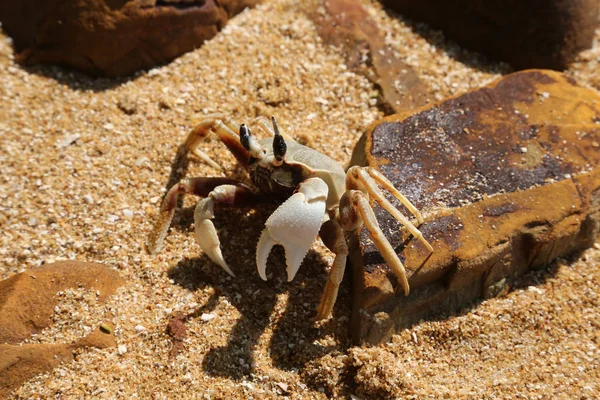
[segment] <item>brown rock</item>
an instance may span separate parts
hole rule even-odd
[[[169,357],[170,359],[174,358],[183,350],[184,346],[184,341],[186,338],[188,329],[185,323],[186,319],[185,315],[178,314],[174,315],[167,326],[167,334],[171,337],[172,341],[172,347],[169,353]]]
[[[380,30],[376,22],[361,5],[351,0],[326,0],[324,6],[324,13],[315,12],[311,16],[318,33],[326,44],[341,48],[346,58],[346,65],[352,70],[365,76],[378,86],[380,90],[380,103],[388,110],[396,112],[425,105],[432,96],[431,91],[420,79],[414,69],[397,57],[385,43],[385,33]]]
[[[64,362],[72,361],[73,357],[73,350],[69,344],[28,344],[21,346],[5,344],[0,344],[0,396],[5,397],[13,390],[19,387],[26,381],[32,377],[52,369]]]
[[[54,309],[59,299],[57,293],[62,290],[79,287],[99,291],[99,301],[103,301],[115,292],[124,282],[117,271],[101,264],[75,261],[61,261],[20,273],[0,282],[0,343],[17,344],[30,337],[32,333],[38,332],[51,325]]]
[[[407,269],[411,291],[408,297],[396,292],[396,280],[364,231],[353,238],[355,246],[351,256],[355,277],[355,289],[352,328],[355,341],[376,343],[387,340],[394,331],[433,314],[455,310],[479,298],[493,296],[503,291],[516,277],[533,268],[543,267],[556,258],[592,245],[600,233],[600,152],[597,144],[600,140],[600,97],[597,92],[576,85],[571,79],[552,71],[531,70],[509,75],[488,86],[441,102],[432,106],[388,117],[372,126],[356,147],[352,163],[378,167],[425,215],[426,222],[419,228],[436,251],[429,257],[423,246],[410,238],[391,217],[380,209],[375,210],[384,232],[391,232],[391,239]]]
[[[598,0],[530,0],[492,1],[458,0],[454,1],[438,0],[382,0],[383,4],[409,18],[425,22],[443,30],[451,38],[466,47],[483,53],[493,59],[507,61],[517,69],[536,68],[564,69],[574,59],[578,52],[591,46],[595,29],[598,25]]]
[[[82,347],[94,347],[101,348],[116,347],[116,341],[113,335],[102,331],[99,327],[93,332],[78,342],[71,344],[26,344],[20,345],[0,344],[0,398],[7,396],[12,391],[34,376],[50,370],[63,363],[72,361],[74,357],[74,351]]]
[[[0,21],[5,32],[12,37],[18,60],[24,64],[56,64],[74,67],[94,75],[115,76],[127,75],[139,70],[167,62],[180,55],[200,46],[204,41],[211,38],[222,28],[229,18],[241,11],[246,7],[255,5],[258,0],[142,0],[55,0],[40,2],[32,0],[20,0],[12,2],[0,2]]]
[[[13,276],[0,282],[0,357],[0,398],[6,396],[24,382],[37,374],[48,371],[62,363],[71,361],[75,350],[84,347],[108,348],[117,346],[113,335],[114,327],[109,323],[104,323],[87,336],[71,344],[18,344],[40,330],[50,326],[55,307],[59,301],[57,293],[65,289],[81,287],[99,292],[98,301],[104,301],[124,283],[118,272],[102,264],[73,261],[62,261],[36,268]]]

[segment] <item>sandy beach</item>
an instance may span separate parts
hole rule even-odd
[[[312,321],[334,255],[317,240],[293,282],[287,282],[283,250],[277,247],[269,258],[267,283],[256,274],[255,245],[274,204],[217,213],[215,220],[225,257],[238,277],[233,279],[201,252],[194,238],[193,208],[198,199],[185,196],[160,254],[148,256],[144,244],[166,190],[184,176],[227,176],[250,182],[234,158],[220,142],[211,139],[200,147],[224,168],[221,172],[200,161],[180,162],[176,152],[191,128],[208,114],[221,113],[252,126],[255,117],[276,115],[281,130],[346,166],[356,142],[368,126],[383,115],[375,100],[373,82],[347,69],[341,50],[322,44],[309,15],[319,8],[319,1],[268,0],[234,17],[216,37],[167,65],[120,80],[97,79],[52,65],[24,68],[15,63],[9,37],[0,34],[0,164],[0,280],[54,261],[69,259],[98,262],[117,269],[126,282],[106,303],[98,303],[94,292],[76,289],[63,292],[52,326],[33,336],[27,343],[68,343],[80,338],[106,320],[114,323],[118,348],[81,350],[71,362],[30,380],[13,394],[15,398],[154,398],[257,398],[323,399],[328,398],[516,398],[591,399],[600,397],[600,245],[522,277],[507,295],[484,301],[456,314],[421,323],[394,336],[393,342],[375,347],[351,346],[348,331],[351,289],[349,279],[344,280],[332,317],[320,324]],[[444,39],[441,33],[410,24],[370,0],[359,1],[386,34],[386,43],[413,69],[434,94],[432,102],[479,87],[511,71],[508,65],[490,62]],[[566,73],[585,86],[600,90],[600,30],[596,32],[594,47],[582,53]],[[195,314],[186,322],[189,329],[181,351],[174,357],[169,357],[173,343],[165,329],[175,314]]]

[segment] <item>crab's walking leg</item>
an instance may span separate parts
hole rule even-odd
[[[215,132],[220,141],[224,143],[242,166],[247,169],[249,158],[249,154],[240,142],[239,135],[235,132],[239,128],[229,121],[216,116],[212,116],[205,119],[196,125],[189,134],[184,144],[185,149],[198,157],[213,167],[218,169],[222,169],[220,165],[213,160],[205,153],[198,148],[199,144],[206,139],[210,132]]]
[[[376,247],[379,251],[396,276],[403,289],[406,296],[409,294],[409,286],[406,274],[405,268],[379,226],[366,194],[358,190],[348,190],[342,197],[340,201],[340,224],[344,230],[351,230],[359,228],[364,224],[368,231]]]
[[[216,187],[223,185],[233,185],[244,188],[244,190],[251,192],[251,189],[238,181],[233,179],[216,177],[200,177],[198,178],[191,178],[182,180],[171,188],[164,198],[160,208],[159,213],[152,231],[151,232],[146,243],[147,249],[150,254],[156,254],[160,249],[165,238],[177,205],[177,200],[180,194],[192,194],[204,197],[208,196]]]
[[[393,183],[388,180],[382,173],[371,167],[363,167],[362,170],[367,172],[376,182],[391,193],[416,217],[419,224],[422,224],[424,221],[422,216],[418,209],[399,191],[394,187]]]
[[[237,207],[248,206],[256,204],[261,197],[248,187],[239,185],[223,185],[215,187],[207,196],[199,202],[194,211],[195,231],[197,240],[201,248],[209,258],[219,265],[231,276],[235,276],[223,258],[220,247],[220,242],[215,228],[211,219],[214,218],[214,208],[215,204],[230,207]]]
[[[348,253],[348,249],[343,230],[338,222],[334,220],[328,220],[321,227],[319,234],[323,242],[335,255],[335,259],[331,268],[327,283],[319,305],[317,309],[317,314],[314,320],[321,320],[327,318],[331,313],[338,294],[339,287],[344,275],[347,257]]]
[[[379,182],[405,205],[417,218],[420,222],[423,220],[420,214],[412,204],[380,173],[371,168],[352,167],[348,170],[347,177],[347,188],[360,190],[366,193],[369,197],[377,202],[397,220],[408,229],[410,233],[426,247],[428,251],[433,252],[433,248],[423,236],[421,232],[397,209],[386,199],[377,184]]]

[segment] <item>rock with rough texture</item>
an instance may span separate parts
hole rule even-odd
[[[564,69],[576,56],[581,50],[591,47],[595,30],[598,25],[598,0],[539,0],[485,1],[463,0],[452,1],[442,0],[382,0],[383,4],[409,18],[425,22],[443,30],[446,35],[466,47],[483,53],[492,59],[506,61],[518,69],[539,68]]]
[[[478,299],[494,296],[509,288],[515,278],[531,269],[546,266],[555,258],[592,246],[600,231],[600,95],[595,91],[578,86],[568,77],[552,71],[532,70],[509,75],[487,86],[427,107],[388,117],[374,124],[359,142],[353,155],[353,164],[370,165],[380,170],[424,213],[425,223],[419,228],[435,250],[430,256],[423,245],[411,239],[393,218],[378,207],[375,211],[380,224],[407,268],[411,290],[409,297],[397,290],[397,282],[364,230],[355,235],[350,259],[353,266],[355,287],[352,331],[356,341],[374,343],[385,341],[396,331],[429,316],[458,309]]]
[[[76,261],[63,261],[43,266],[20,273],[0,282],[0,357],[0,398],[6,395],[31,377],[52,369],[61,363],[71,361],[74,356],[74,351],[80,348],[91,347],[101,348],[116,347],[116,341],[113,334],[114,328],[111,322],[106,322],[88,335],[72,343],[58,344],[21,344],[33,334],[51,325],[55,308],[59,301],[58,292],[71,288],[81,288],[97,291],[98,301],[103,302],[124,283],[118,272],[102,264]]]
[[[364,75],[380,89],[379,101],[382,106],[393,113],[425,105],[432,96],[431,90],[427,86],[419,77],[415,70],[391,50],[386,44],[385,32],[381,31],[375,19],[359,4],[351,0],[326,0],[323,8],[311,16],[318,33],[325,43],[342,49],[346,59],[346,64],[352,71]]]
[[[83,288],[99,292],[98,300],[102,302],[116,291],[124,282],[117,271],[98,263],[94,263],[74,261],[62,261],[46,265],[20,273],[0,282],[0,343],[17,344],[28,338],[32,335],[51,325],[54,312],[59,300],[58,292],[70,288]]]
[[[53,369],[62,363],[71,362],[74,358],[75,350],[88,347],[103,348],[116,348],[116,341],[114,335],[98,327],[97,329],[85,337],[71,344],[24,344],[20,345],[0,344],[0,398],[2,398],[34,376]]]
[[[241,11],[246,7],[255,5],[259,0],[226,0],[222,1],[206,0],[54,0],[41,2],[30,0],[0,2],[0,21],[5,32],[12,37],[18,61],[24,64],[55,64],[73,67],[94,75],[100,75],[112,77],[131,74],[136,71],[167,62],[182,54],[200,46],[204,41],[211,38],[224,26],[228,19]]]

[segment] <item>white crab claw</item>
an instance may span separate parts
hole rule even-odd
[[[220,246],[220,241],[213,223],[210,218],[214,218],[214,201],[211,197],[207,197],[198,203],[194,211],[195,231],[197,240],[201,248],[208,257],[214,262],[223,268],[227,273],[233,277],[235,277],[235,275],[223,258]]]
[[[325,211],[328,188],[327,184],[319,178],[309,178],[299,186],[299,190],[279,206],[266,222],[265,227],[258,242],[256,258],[259,275],[263,280],[267,280],[266,273],[266,264],[269,253],[275,244],[280,244],[285,248],[288,281],[292,281],[296,274],[302,261],[315,240],[320,229]]]

